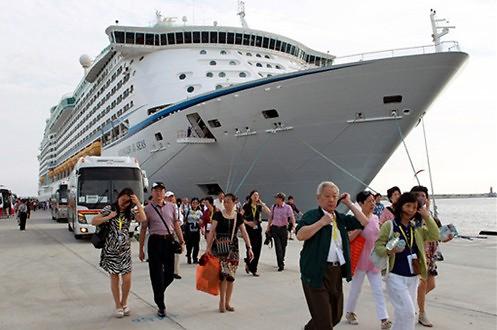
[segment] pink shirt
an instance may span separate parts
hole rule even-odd
[[[395,218],[394,214],[387,208],[386,207],[382,213],[381,213],[379,222],[381,226],[382,225],[387,221],[392,220]]]
[[[283,203],[281,207],[275,204],[272,208],[272,226],[276,226],[278,227],[283,226],[287,226],[289,222],[289,217],[290,219],[293,215],[293,210],[289,204]]]
[[[152,201],[145,207],[145,212],[147,219],[147,224],[141,224],[144,225],[148,225],[149,234],[166,235],[170,234],[174,234],[174,220],[178,221],[176,214],[176,205],[170,202],[166,202],[161,206]],[[154,207],[160,212],[167,226],[168,224],[169,232],[164,225],[164,223],[158,213],[154,209]]]
[[[379,225],[379,220],[376,215],[372,215],[369,219],[368,225],[362,230],[361,235],[365,240],[365,244],[363,249],[356,269],[366,272],[379,272],[380,270],[374,266],[374,264],[370,261],[369,257],[371,253],[374,248],[376,240],[378,239],[380,230]]]

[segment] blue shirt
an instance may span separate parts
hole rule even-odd
[[[405,248],[401,253],[397,253],[395,257],[395,263],[391,272],[398,275],[402,276],[411,277],[418,275],[411,273],[408,260],[408,256],[414,253],[417,255],[418,253],[418,249],[415,241],[415,237],[413,237],[413,242],[412,249],[409,248],[409,244],[407,244],[411,242],[411,232],[414,236],[414,228],[410,230],[411,225],[405,226],[399,223],[398,224],[396,220],[392,220],[394,227],[393,229],[394,233],[399,233],[399,239],[406,241]],[[407,237],[407,242],[404,236],[400,229],[402,226],[403,231]]]

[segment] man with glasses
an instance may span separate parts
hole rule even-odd
[[[155,182],[152,186],[152,199],[145,208],[145,213],[147,217],[146,221],[142,223],[140,235],[140,246],[139,257],[142,262],[145,258],[144,251],[144,243],[147,230],[149,231],[148,250],[149,272],[154,296],[154,300],[158,307],[157,315],[160,317],[166,317],[166,310],[164,293],[167,288],[174,280],[174,251],[173,247],[174,233],[176,233],[180,244],[184,246],[184,241],[176,211],[176,205],[165,201],[165,185],[161,182]]]

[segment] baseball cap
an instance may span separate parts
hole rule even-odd
[[[152,185],[152,189],[160,188],[161,189],[165,189],[165,185],[161,182],[154,182]]]
[[[174,192],[170,191],[169,191],[168,190],[165,194],[166,199],[168,197],[170,197],[175,195]]]
[[[281,198],[281,199],[285,200],[286,196],[284,193],[280,192],[278,193],[273,197],[277,198]]]

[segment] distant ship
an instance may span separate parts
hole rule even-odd
[[[399,144],[424,114],[432,102],[469,55],[460,51],[457,42],[441,42],[440,37],[449,29],[439,26],[432,11],[434,45],[361,54],[344,58],[313,50],[299,42],[277,34],[248,28],[243,7],[239,12],[242,27],[196,26],[176,23],[157,12],[157,23],[152,27],[113,25],[105,29],[111,43],[93,60],[84,54],[79,60],[84,70],[84,77],[72,93],[63,97],[51,110],[40,149],[40,198],[49,195],[55,183],[67,178],[78,158],[85,155],[131,156],[137,159],[151,181],[162,181],[179,196],[201,196],[231,191],[242,197],[256,188],[267,200],[279,190],[294,195],[301,206],[308,207],[315,204],[315,189],[320,180],[331,179],[344,191],[355,193],[369,184]]]

